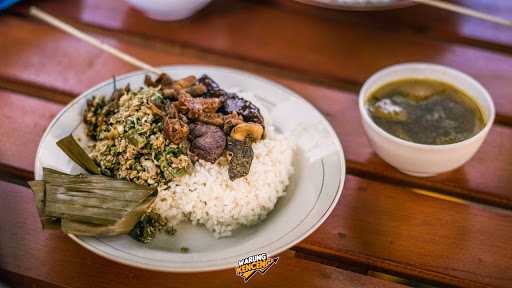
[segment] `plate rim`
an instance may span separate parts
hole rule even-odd
[[[337,10],[354,11],[378,11],[398,9],[410,7],[414,6],[418,4],[413,1],[399,1],[388,3],[380,3],[382,4],[374,3],[362,3],[356,4],[354,0],[353,3],[339,3],[335,1],[329,2],[323,2],[315,0],[294,0],[297,2],[308,5],[324,8]]]
[[[338,203],[342,193],[346,177],[346,161],[344,151],[339,138],[332,126],[322,113],[317,108],[304,98],[294,91],[279,83],[255,74],[239,69],[214,65],[192,64],[180,64],[178,65],[168,65],[156,67],[161,70],[170,69],[196,69],[200,70],[205,68],[208,69],[219,70],[230,73],[239,74],[270,85],[285,92],[299,101],[303,104],[308,106],[319,114],[330,134],[334,136],[334,143],[340,153],[340,160],[339,164],[340,172],[339,186],[335,196],[327,210],[325,210],[323,215],[304,233],[297,238],[283,246],[278,248],[273,251],[267,251],[267,255],[272,256],[281,253],[300,242],[317,230],[320,225],[324,223]],[[237,263],[220,265],[208,267],[193,267],[179,268],[160,266],[146,263],[132,262],[112,255],[102,250],[72,234],[66,234],[73,240],[81,246],[90,251],[109,260],[129,266],[148,270],[164,272],[187,273],[215,271],[233,268]],[[34,176],[38,175],[38,167],[40,167],[40,155],[43,142],[47,137],[53,127],[65,112],[93,91],[104,85],[111,83],[114,79],[108,79],[97,84],[83,92],[61,109],[48,125],[43,134],[37,148],[34,166]],[[116,79],[132,77],[149,72],[142,70],[138,70],[122,74],[116,75]]]

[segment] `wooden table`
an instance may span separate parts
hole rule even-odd
[[[328,220],[308,238],[281,255],[279,263],[264,275],[257,275],[246,285],[257,287],[397,287],[403,284],[417,286],[512,287],[512,46],[512,29],[420,6],[398,10],[374,12],[343,12],[311,7],[285,0],[249,1],[217,0],[195,16],[185,21],[164,23],[148,19],[122,1],[86,0],[35,1],[38,6],[119,48],[154,65],[197,63],[234,67],[262,75],[290,87],[318,108],[327,118],[338,133],[346,154],[348,174],[341,199]],[[15,287],[199,287],[237,287],[245,285],[233,270],[206,273],[184,274],[152,272],[121,265],[92,254],[59,232],[43,232],[39,227],[31,193],[24,182],[33,177],[33,164],[38,141],[49,122],[64,105],[89,87],[112,76],[135,70],[131,66],[27,16],[23,6],[17,6],[0,16],[0,167],[0,280]],[[357,91],[366,78],[379,69],[393,63],[423,61],[444,64],[468,73],[485,85],[492,94],[497,110],[497,120],[487,139],[475,157],[461,169],[432,178],[418,178],[401,174],[377,157],[370,147],[360,124],[356,101]],[[454,2],[505,17],[512,17],[512,1],[465,0]]]

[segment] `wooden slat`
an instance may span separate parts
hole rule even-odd
[[[4,288],[17,287],[28,287],[49,288],[56,288],[60,286],[37,279],[26,276],[21,274],[8,271],[4,270],[0,268],[0,275],[1,283],[6,287],[1,286]],[[7,282],[9,286],[6,286]]]
[[[470,287],[482,287],[486,285],[505,287],[512,285],[512,279],[507,273],[512,262],[512,251],[508,248],[512,233],[512,213],[494,212],[477,207],[440,200],[414,193],[409,190],[349,176],[341,200],[331,216],[315,233],[296,247],[301,251],[323,254],[340,259],[347,259],[370,265],[374,267],[446,284]],[[117,278],[119,286],[127,284],[121,275],[136,274],[130,281],[155,281],[154,284],[169,281],[180,283],[197,278],[206,284],[214,280],[231,285],[239,281],[229,270],[222,273],[194,274],[194,278],[187,278],[184,274],[168,275],[128,268],[93,256],[58,232],[42,232],[39,227],[31,193],[26,189],[9,184],[0,183],[0,227],[10,232],[0,234],[0,267],[51,283],[58,280],[67,285],[81,287],[84,281],[98,281],[98,286],[110,284]],[[264,278],[260,278],[265,284],[272,283],[276,286],[286,281],[295,281],[290,272],[301,271],[303,284],[290,282],[288,286],[313,287],[325,285],[315,275],[326,273],[324,281],[338,279],[338,270],[296,261],[285,256],[282,262]],[[84,265],[91,268],[83,271]]]
[[[1,101],[0,110],[0,133],[1,137],[0,162],[5,165],[9,165],[29,171],[33,171],[36,150],[44,131],[50,122],[62,107],[61,105],[51,102],[0,90],[0,97]]]
[[[182,274],[155,272],[129,267],[104,259],[81,247],[59,231],[41,231],[36,210],[33,203],[32,193],[26,188],[0,182],[0,256],[0,276],[3,270],[59,286],[76,287],[183,287],[239,287],[243,284],[242,279],[235,275],[234,270],[230,269],[217,272]],[[265,274],[254,276],[247,285],[251,287],[396,287],[403,287],[400,285],[316,263],[295,258],[292,253],[282,253],[279,262]],[[7,278],[16,284],[34,283],[30,280]]]
[[[77,94],[96,84],[115,75],[132,71],[137,69],[107,54],[66,34],[40,23],[30,22],[10,16],[1,16],[0,21],[0,33],[9,45],[2,46],[3,56],[3,63],[0,67],[0,78],[15,82],[33,82],[43,88],[50,88],[68,94]],[[135,55],[142,55],[149,50],[153,52],[144,56],[144,60],[152,64],[164,65],[168,63],[189,63],[190,59],[182,59],[176,55],[170,55],[162,51],[154,51],[135,46],[128,46],[120,44],[114,39],[100,38],[112,46],[122,47],[126,52]]]
[[[512,213],[485,209],[466,203],[458,203],[435,198],[417,193],[413,190],[360,179],[355,177],[348,177],[339,205],[322,226],[298,246],[325,255],[335,254],[343,258],[353,258],[357,260],[367,257],[364,262],[398,271],[403,268],[414,274],[414,267],[420,269],[417,274],[427,274],[423,269],[434,273],[428,276],[439,281],[469,287],[474,284],[468,282],[445,279],[446,275],[478,282],[497,287],[510,287],[512,283],[512,276],[509,272],[509,264],[512,260],[512,250],[508,248],[512,239]]]
[[[364,25],[373,29],[412,34],[411,36],[428,37],[436,41],[445,41],[477,46],[510,53],[512,44],[512,32],[509,27],[503,26],[455,13],[424,5],[417,5],[402,9],[396,9],[376,11],[368,11],[361,13],[356,12],[317,8],[292,1],[282,0],[275,0],[271,2],[275,8],[286,10],[291,13],[303,13],[337,21],[349,25]],[[450,2],[479,11],[505,18],[512,19],[512,2],[505,0],[484,1],[480,0],[454,0]]]
[[[147,39],[157,39],[190,45],[213,51],[308,74],[318,79],[327,78],[337,81],[346,81],[360,84],[377,70],[389,65],[403,62],[422,61],[444,64],[461,70],[473,76],[487,87],[491,93],[496,104],[499,120],[512,125],[512,102],[508,101],[510,94],[509,84],[512,80],[512,57],[502,54],[462,45],[442,43],[396,30],[394,24],[386,29],[375,29],[371,22],[373,18],[368,17],[367,23],[352,25],[341,17],[324,17],[307,13],[297,13],[265,5],[245,1],[227,0],[214,2],[205,9],[190,19],[179,22],[166,22],[156,21],[143,17],[141,13],[131,8],[124,2],[112,2],[97,0],[73,0],[63,4],[51,1],[43,2],[42,7],[57,15],[67,17],[97,26],[119,31],[123,33],[131,33]]]
[[[474,158],[462,168],[435,178],[419,178],[407,176],[398,172],[389,166],[373,153],[360,124],[356,102],[356,98],[353,94],[266,75],[292,88],[321,110],[338,132],[345,150],[351,171],[360,175],[374,177],[421,187],[444,191],[505,207],[512,207],[512,192],[508,180],[512,175],[512,162],[507,143],[512,142],[512,130],[497,126],[492,129],[488,139]],[[0,33],[11,43],[3,51],[5,56],[4,65],[0,65],[0,77],[33,83],[70,94],[78,94],[95,84],[113,76],[134,69],[126,64],[110,57],[83,43],[48,27],[6,16],[0,19]],[[234,65],[229,62],[197,58],[162,49],[153,49],[127,44],[122,44],[115,41],[103,38],[123,49],[154,64],[198,63],[205,62],[222,65]],[[35,135],[41,135],[47,124],[42,121],[26,122],[17,125],[34,125]],[[25,169],[31,167],[31,161],[25,160],[13,166]],[[20,135],[21,139],[25,137],[33,137],[31,141],[38,141],[36,137]],[[30,37],[31,33],[37,33],[39,38]],[[17,129],[11,133],[21,133],[22,129]],[[47,59],[54,59],[50,66]],[[4,108],[10,112],[16,109]],[[36,147],[35,142],[28,147]],[[25,149],[26,154],[34,156]]]
[[[284,0],[261,1],[257,0],[244,0],[249,3],[264,5],[276,9],[281,9],[289,13],[299,13],[332,21],[347,25],[363,25],[372,29],[415,34],[420,37],[427,36],[437,40],[449,40],[470,45],[479,45],[493,49],[500,49],[508,53],[512,44],[512,31],[507,27],[487,22],[467,16],[424,5],[417,5],[401,9],[358,12],[319,8],[294,1]],[[49,0],[42,2],[38,0],[38,5],[51,9],[57,9],[68,16],[79,17],[84,21],[94,24],[93,19],[102,19],[100,23],[109,20],[105,17],[112,17],[111,12],[104,8],[106,4],[99,1],[85,2],[88,0],[74,0],[82,3],[82,7],[73,7],[69,5],[57,8],[56,3]],[[480,0],[453,0],[452,3],[504,18],[512,18],[512,2],[505,0],[484,1]],[[125,12],[126,6],[122,6],[122,12]],[[119,23],[115,19],[113,23]]]

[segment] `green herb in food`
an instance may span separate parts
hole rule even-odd
[[[156,235],[167,225],[167,220],[159,214],[150,211],[143,215],[132,230],[130,232],[130,236],[134,239],[140,242],[144,243],[148,243],[153,240]]]

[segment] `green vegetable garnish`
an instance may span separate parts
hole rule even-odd
[[[134,239],[138,241],[146,244],[153,240],[158,233],[167,225],[167,220],[159,214],[152,212],[146,212],[140,219],[135,226],[130,232],[130,236]]]

